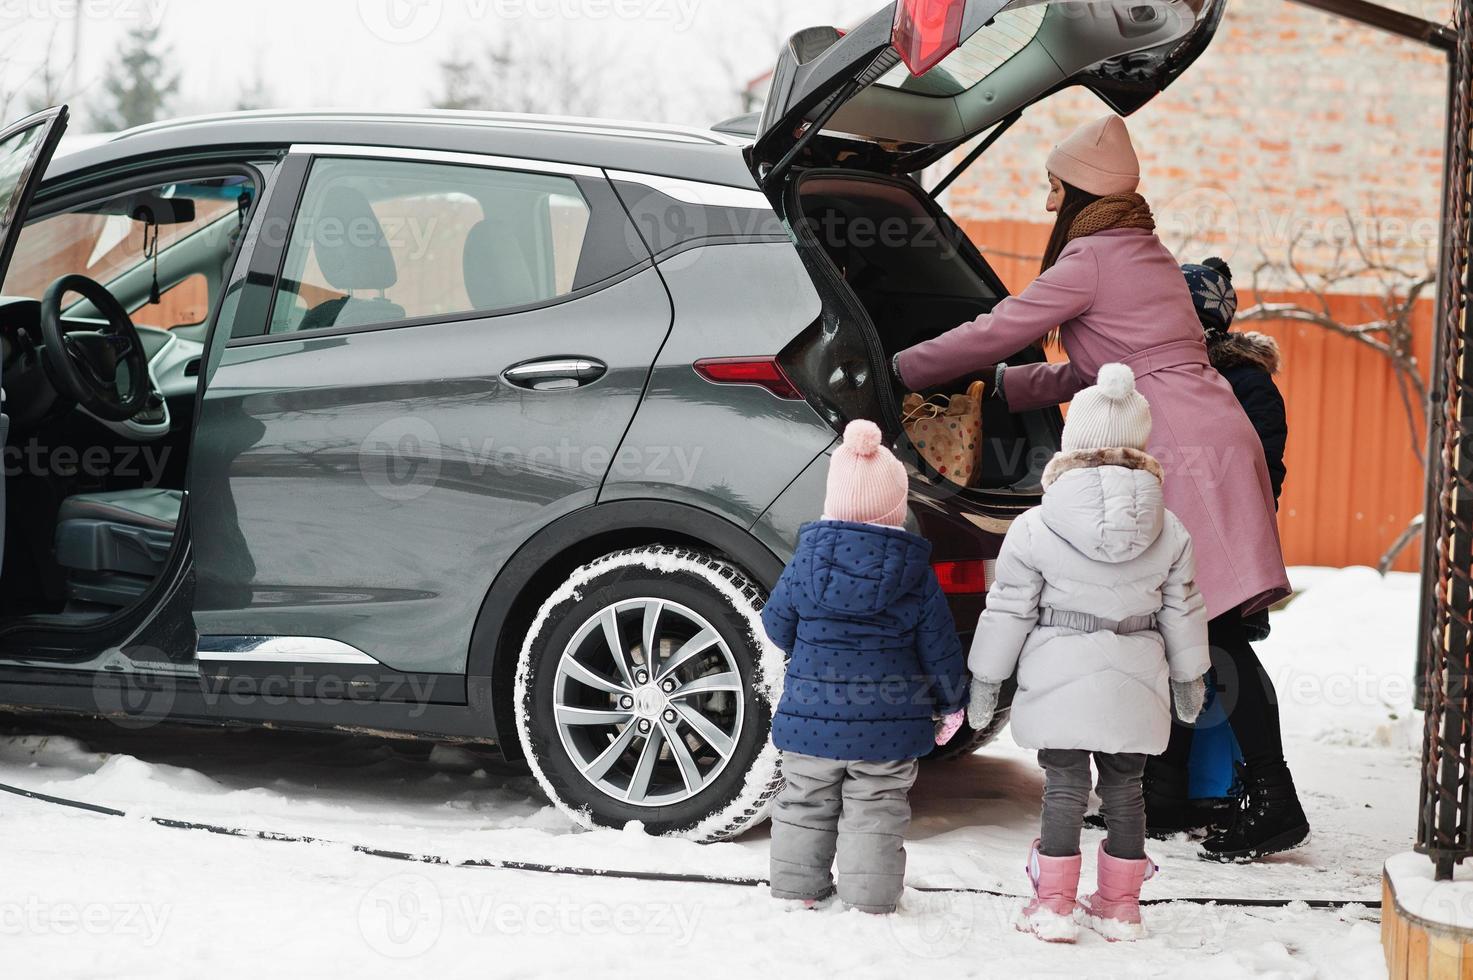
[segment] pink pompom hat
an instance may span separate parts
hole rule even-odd
[[[841,445],[833,452],[829,467],[824,512],[824,518],[903,527],[907,511],[908,478],[904,466],[882,443],[881,431],[874,423],[866,420],[854,420],[847,425]]]

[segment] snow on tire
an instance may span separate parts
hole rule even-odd
[[[537,780],[557,807],[584,826],[620,827],[637,820],[649,831],[708,841],[734,836],[762,819],[781,784],[778,753],[770,741],[771,712],[779,697],[784,668],[783,654],[767,640],[759,618],[764,594],[733,565],[696,551],[656,545],[608,554],[578,568],[542,605],[524,641],[518,661],[514,695],[519,738]]]

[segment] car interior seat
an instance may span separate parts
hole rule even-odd
[[[328,188],[312,230],[314,255],[328,285],[349,294],[320,303],[307,311],[297,329],[306,330],[394,321],[405,318],[404,308],[384,297],[383,292],[396,284],[398,277],[395,261],[380,223],[366,195],[358,189],[343,184]],[[378,296],[361,297],[353,295],[355,290],[377,290]]]

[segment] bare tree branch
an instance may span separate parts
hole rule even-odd
[[[1408,427],[1410,448],[1419,465],[1425,466],[1423,442],[1426,420],[1427,389],[1415,353],[1414,320],[1420,300],[1436,283],[1435,271],[1412,271],[1387,260],[1381,223],[1372,209],[1372,220],[1360,225],[1347,213],[1348,237],[1336,243],[1333,254],[1322,271],[1309,271],[1299,257],[1305,234],[1297,231],[1286,247],[1284,259],[1276,262],[1265,256],[1253,270],[1252,289],[1256,298],[1265,294],[1264,278],[1271,275],[1293,291],[1308,296],[1306,302],[1260,302],[1237,313],[1239,322],[1272,321],[1309,324],[1369,348],[1389,361]],[[1350,294],[1357,283],[1373,282],[1380,295],[1365,302],[1367,318],[1354,323],[1335,311],[1334,296]]]

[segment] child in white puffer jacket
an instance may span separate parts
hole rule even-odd
[[[984,728],[995,711],[1000,685],[1017,671],[1017,690],[1009,719],[1014,740],[1036,750],[1046,774],[1041,833],[1029,857],[1029,876],[1035,892],[1018,927],[1051,941],[1073,941],[1078,918],[1109,939],[1137,939],[1142,933],[1139,905],[1140,886],[1154,869],[1144,850],[1145,817],[1141,780],[1147,756],[1162,753],[1169,739],[1173,693],[1178,717],[1190,724],[1201,710],[1209,661],[1206,610],[1195,584],[1190,534],[1163,503],[1161,465],[1144,451],[1151,429],[1150,409],[1127,365],[1109,363],[1100,369],[1097,384],[1074,397],[1059,452],[1044,470],[1044,502],[1015,521],[1006,536],[968,660],[973,677],[968,719],[974,728]],[[1098,790],[1109,835],[1099,848],[1097,892],[1076,901],[1081,866],[1080,837],[1089,792],[1091,756],[1099,772]]]

